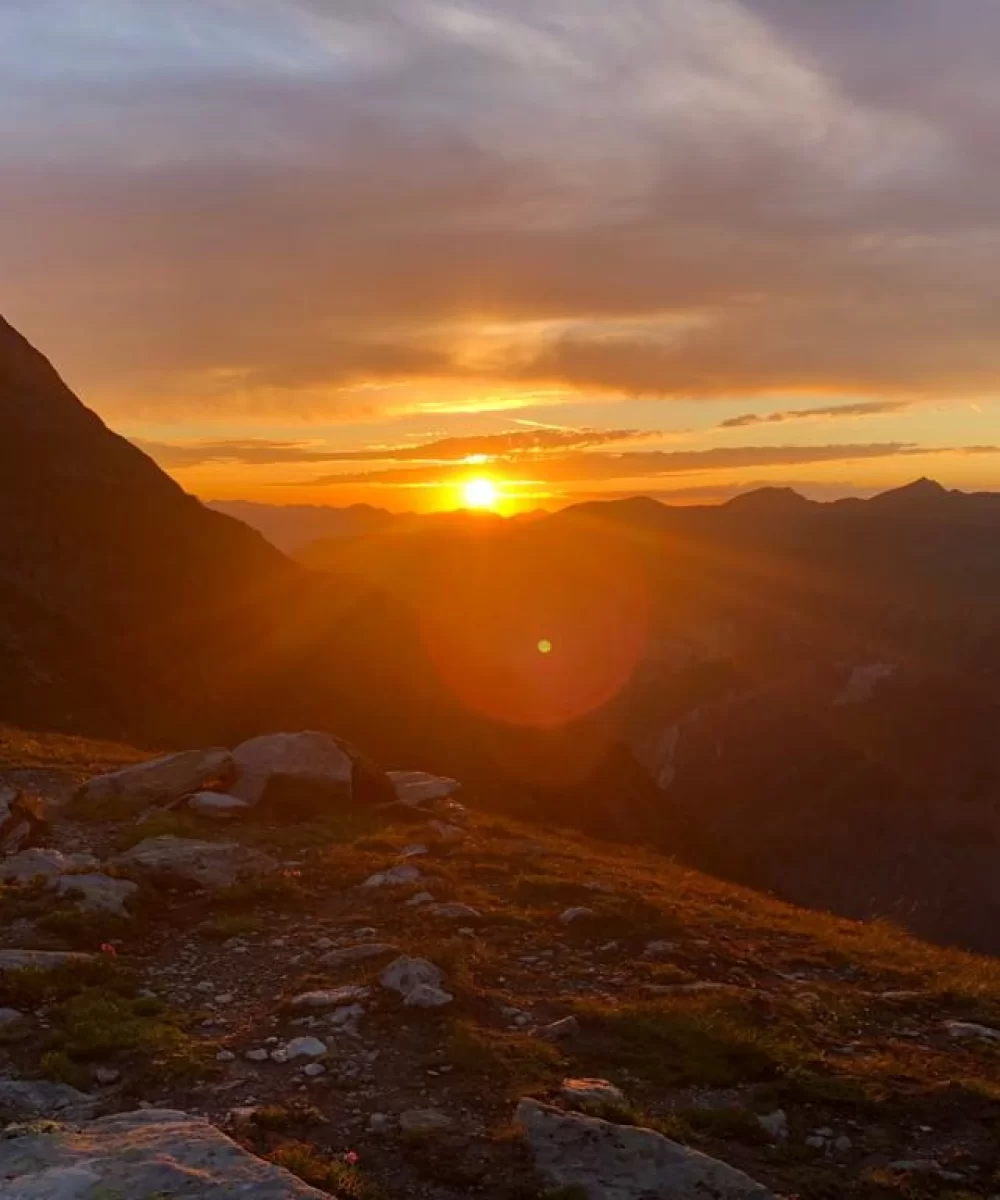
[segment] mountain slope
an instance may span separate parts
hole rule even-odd
[[[272,822],[260,814],[228,826],[175,813],[138,827],[72,808],[55,813],[54,836],[62,850],[105,857],[148,836],[173,833],[266,851],[272,872],[230,887],[185,887],[182,879],[139,873],[130,918],[80,914],[69,897],[25,885],[0,887],[0,948],[94,951],[116,938],[117,956],[68,971],[0,973],[0,1003],[27,1014],[17,1036],[0,1040],[0,1074],[74,1081],[112,1111],[148,1105],[201,1112],[256,1152],[283,1163],[337,1196],[387,1200],[569,1200],[579,1194],[537,1174],[528,1143],[513,1119],[524,1096],[572,1109],[563,1080],[598,1077],[624,1093],[605,1115],[627,1127],[639,1124],[740,1169],[778,1196],[808,1200],[987,1200],[997,1194],[999,1095],[995,1031],[1000,1025],[1000,963],[923,944],[886,923],[862,924],[804,911],[692,870],[655,853],[478,812],[471,794],[469,810],[392,816],[337,807],[310,823]],[[21,742],[0,732],[0,745],[12,764],[78,780],[135,756],[129,748],[38,737]],[[447,1000],[437,1009],[419,1008],[381,980],[386,967],[403,954],[438,968]],[[635,1166],[624,1152],[604,1161],[606,1188]],[[360,886],[368,877],[405,864],[412,873],[392,886]],[[280,1048],[307,1036],[319,1063],[283,1056]],[[111,1088],[94,1081],[100,1068],[121,1075]],[[709,1195],[666,1188],[623,1195]]]
[[[187,703],[201,704],[194,688],[213,688],[207,655],[221,659],[234,631],[260,629],[252,611],[265,592],[301,573],[253,531],[190,498],[143,453],[109,430],[72,395],[49,362],[6,323],[0,325],[0,666],[10,685],[2,690],[0,717],[40,716],[61,724],[102,722],[109,727],[136,726],[191,688]]]

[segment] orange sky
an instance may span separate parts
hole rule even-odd
[[[495,479],[504,511],[639,491],[685,500],[714,499],[757,483],[790,483],[816,496],[867,492],[926,474],[965,489],[1000,487],[999,168],[993,50],[1000,41],[1000,8],[991,0],[842,0],[827,6],[780,0],[398,0],[360,5],[350,0],[175,0],[162,7],[134,0],[46,0],[0,12],[0,155],[4,164],[1,308],[112,426],[141,443],[190,490],[207,498],[247,498],[274,503],[376,503],[393,509],[454,507],[471,476]]]

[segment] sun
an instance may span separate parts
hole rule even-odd
[[[493,509],[497,504],[500,498],[499,490],[493,482],[484,478],[477,478],[464,483],[461,488],[463,505],[467,508],[474,509]]]

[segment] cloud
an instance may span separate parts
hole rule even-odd
[[[188,468],[213,463],[237,463],[247,465],[265,465],[298,462],[302,463],[330,461],[335,455],[309,444],[259,439],[180,442],[159,442],[136,439],[136,445],[166,469]]]
[[[826,406],[817,408],[788,410],[763,413],[747,413],[723,421],[716,427],[720,429],[741,428],[765,424],[776,424],[809,420],[821,420],[860,417],[889,414],[903,411],[911,406],[907,401],[870,401]]]
[[[921,448],[908,443],[876,443],[811,446],[761,446],[727,447],[700,450],[607,452],[603,451],[581,451],[535,458],[527,462],[491,464],[490,475],[500,481],[571,485],[610,480],[646,479],[724,469],[738,469],[877,459],[924,452]],[[453,482],[468,477],[469,467],[460,464],[395,468],[340,475],[328,475],[307,481],[312,486],[384,485],[423,486]],[[976,448],[987,453],[989,448]]]
[[[661,436],[655,431],[579,429],[536,427],[503,433],[446,438],[411,446],[389,446],[339,452],[328,455],[330,461],[438,461],[461,460],[477,456],[521,460],[535,455]]]
[[[275,2],[94,0],[84,21],[72,0],[38,0],[0,15],[0,146],[5,178],[0,250],[9,313],[107,413],[149,407],[165,418],[196,411],[378,415],[410,404],[421,387],[552,384],[588,396],[686,397],[805,395],[965,398],[992,392],[1000,367],[995,315],[1000,261],[1000,102],[988,49],[1000,40],[1000,10],[992,0],[843,0],[827,5],[785,0],[600,0],[344,0]]]

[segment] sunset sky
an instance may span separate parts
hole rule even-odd
[[[817,497],[868,492],[924,475],[967,489],[1000,487],[1000,92],[1000,3],[992,0],[7,0],[0,7],[0,311],[55,361],[71,386],[115,428],[141,444],[189,490],[205,497],[339,505],[364,501],[395,509],[455,507],[469,478],[493,479],[508,511],[618,493],[713,500],[755,483],[789,483]]]

